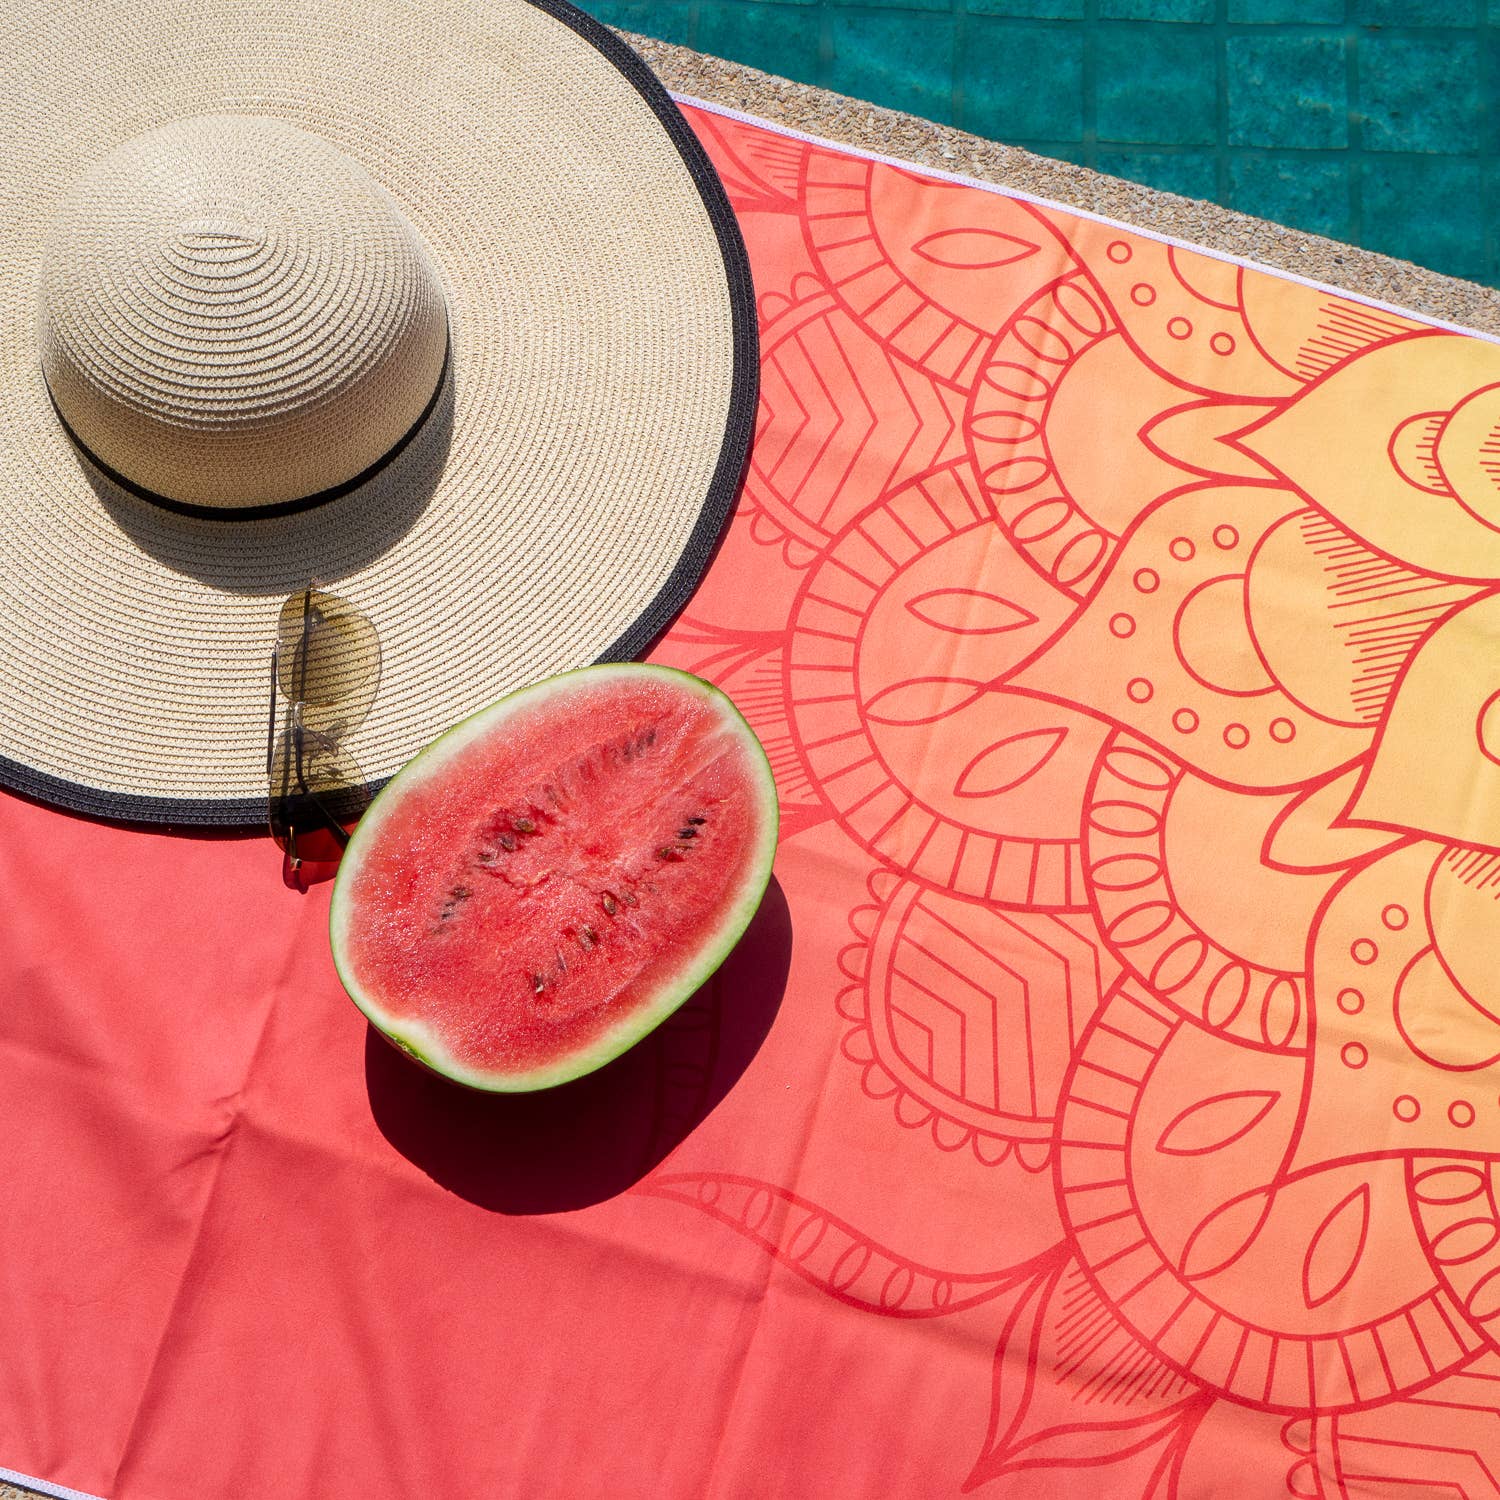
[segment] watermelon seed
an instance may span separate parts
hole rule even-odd
[[[694,839],[697,835],[697,830],[693,827],[685,827],[679,830],[678,838],[685,840],[689,840]]]
[[[584,926],[578,934],[578,940],[582,948],[586,951],[592,948],[598,940],[597,932],[589,926]]]
[[[620,900],[627,906],[632,907],[639,905],[639,899],[632,893],[627,891],[621,894]]]
[[[510,853],[517,848],[517,842],[515,838],[508,834],[500,834],[499,841],[503,849]]]
[[[488,864],[493,862],[495,855],[494,851],[490,849],[481,849],[477,855],[478,861],[482,864]]]
[[[606,914],[612,917],[618,912],[618,903],[611,892],[606,891],[601,898],[601,904]]]
[[[537,973],[531,976],[533,992],[540,995],[545,989],[545,980],[543,974]]]
[[[679,861],[684,857],[681,850],[671,846],[663,846],[657,850],[657,857],[662,860],[671,861]]]
[[[516,832],[525,835],[536,832],[536,824],[529,818],[521,817],[512,820],[512,826]]]
[[[452,888],[450,894],[454,903],[458,903],[468,899],[473,895],[472,890],[466,886],[459,885]]]
[[[695,826],[700,826],[706,823],[707,819],[701,815],[694,815],[685,820],[687,824]]]

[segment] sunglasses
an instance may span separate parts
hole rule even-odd
[[[348,841],[347,831],[369,804],[367,780],[340,741],[364,719],[375,698],[380,672],[380,646],[373,622],[347,600],[311,585],[285,599],[278,614],[277,638],[271,654],[271,682],[267,748],[269,830],[294,871],[306,863],[336,863]]]

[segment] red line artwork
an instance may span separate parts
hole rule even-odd
[[[884,1140],[932,1178],[1027,1205],[1012,1246],[953,1237],[952,1266],[903,1250],[929,1226],[834,1209],[839,1184],[806,1159],[775,1182],[674,1154],[640,1188],[764,1250],[773,1268],[862,1316],[954,1320],[995,1346],[992,1388],[972,1391],[975,1446],[951,1492],[1186,1500],[1193,1496],[1500,1495],[1500,850],[1500,348],[1092,221],[691,112],[740,213],[758,289],[764,359],[759,433],[729,551],[758,560],[755,598],[706,585],[657,655],[722,681],[766,740],[784,797],[783,836],[861,874],[822,894],[847,929],[809,956],[829,1079],[867,1144]]]

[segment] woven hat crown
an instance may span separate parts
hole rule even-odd
[[[97,461],[140,489],[182,504],[231,508],[289,503],[341,486],[381,461],[427,409],[443,369],[448,330],[440,283],[420,241],[387,193],[360,165],[317,136],[273,118],[217,114],[176,121],[125,142],[75,183],[60,202],[44,247],[39,316],[40,359],[53,401],[70,430]]]

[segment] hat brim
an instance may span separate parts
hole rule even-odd
[[[757,359],[753,290],[743,244],[720,182],[682,115],[642,62],[611,32],[561,0],[456,0],[416,9],[345,0],[289,12],[283,0],[210,0],[178,10],[144,3],[78,8],[64,29],[41,0],[4,0],[24,85],[0,105],[0,132],[18,165],[0,238],[0,784],[73,811],[133,821],[233,825],[263,820],[270,651],[280,602],[313,578],[355,603],[376,625],[383,653],[380,692],[345,747],[374,788],[440,731],[520,684],[587,662],[637,656],[695,588],[732,504],[754,429]],[[37,363],[33,323],[37,257],[50,206],[73,178],[125,139],[185,114],[270,112],[329,139],[368,168],[400,204],[436,261],[449,304],[450,364],[431,412],[399,453],[361,485],[296,513],[246,520],[177,515],[117,484],[71,442],[51,406]]]

